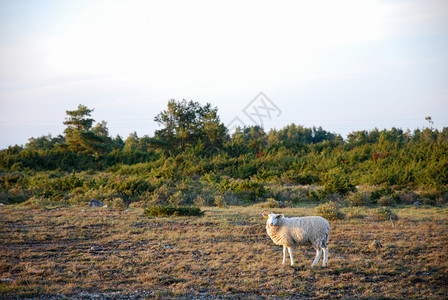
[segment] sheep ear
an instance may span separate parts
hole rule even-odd
[[[284,217],[284,214],[279,214],[278,217],[280,218]]]
[[[262,214],[264,218],[268,218],[268,214],[266,213],[262,213]]]

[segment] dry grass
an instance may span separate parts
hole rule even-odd
[[[351,298],[355,297],[376,298],[448,298],[448,266],[447,245],[448,209],[408,207],[393,210],[401,217],[398,221],[379,221],[372,218],[373,210],[363,209],[362,214],[368,217],[331,222],[329,267],[310,269],[315,250],[303,248],[295,251],[297,267],[281,266],[282,249],[271,242],[264,230],[263,208],[251,207],[205,208],[205,217],[150,218],[143,215],[143,209],[131,209],[121,214],[109,209],[69,207],[57,209],[2,207],[0,211],[0,298],[34,297],[45,298],[127,298],[183,298],[187,299],[234,298],[255,299],[274,298]],[[314,207],[301,208],[283,208],[274,210],[297,216],[314,214]],[[379,240],[383,248],[373,249],[368,246],[374,240]]]

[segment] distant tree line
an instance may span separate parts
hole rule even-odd
[[[29,197],[33,191],[46,197],[65,197],[79,193],[85,195],[95,190],[106,189],[132,202],[146,195],[152,197],[163,194],[159,189],[166,183],[171,191],[180,184],[185,187],[186,181],[193,180],[199,184],[205,196],[211,191],[223,196],[228,192],[237,193],[240,197],[253,200],[264,195],[266,184],[287,185],[319,185],[326,194],[334,193],[344,195],[355,192],[357,185],[397,186],[401,188],[417,189],[421,187],[438,191],[437,195],[445,194],[448,186],[448,127],[439,130],[429,127],[412,131],[395,128],[389,129],[351,132],[345,141],[339,134],[329,132],[319,127],[307,128],[293,123],[279,130],[272,129],[267,132],[259,126],[242,127],[230,134],[219,118],[217,109],[208,104],[202,105],[197,102],[170,100],[166,108],[153,119],[162,127],[151,136],[139,137],[134,131],[124,140],[121,136],[111,137],[105,121],[96,123],[91,117],[93,110],[81,104],[77,110],[67,111],[64,134],[53,137],[49,135],[30,139],[24,147],[16,145],[0,151],[0,193],[8,196],[13,188],[25,191]],[[62,177],[69,178],[62,189],[60,184],[53,188],[45,183]],[[164,200],[175,199],[174,192],[169,192]],[[120,177],[118,185],[114,176]],[[129,176],[125,180],[121,176]]]

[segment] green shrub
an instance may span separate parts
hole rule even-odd
[[[256,182],[248,180],[239,181],[227,180],[222,180],[216,188],[222,193],[228,192],[228,191],[232,192],[239,198],[244,202],[253,202],[257,200],[257,198],[263,197],[266,193],[266,189],[264,188],[263,184]]]
[[[343,198],[340,194],[336,193],[327,193],[329,194],[325,194],[325,196],[321,199],[323,200],[322,203],[331,202],[337,203],[341,203],[343,202]]]
[[[395,201],[393,197],[389,195],[383,195],[385,196],[381,196],[378,200],[377,203],[382,206],[391,206],[395,205]]]
[[[307,185],[312,184],[318,182],[319,178],[315,175],[309,172],[298,172],[292,169],[282,173],[281,176],[282,181],[288,183],[294,183],[303,185]]]
[[[420,197],[416,194],[412,192],[408,191],[409,192],[400,193],[399,196],[399,203],[402,204],[407,204],[409,205],[415,203],[419,198]]]
[[[193,203],[198,206],[208,206],[209,202],[208,204],[207,198],[201,195],[199,195],[194,199]]]
[[[2,197],[8,203],[21,203],[29,199],[30,195],[29,195],[28,191],[20,187],[16,187],[18,188],[12,188],[7,191]]]
[[[380,220],[386,221],[389,220],[397,220],[398,218],[398,217],[395,213],[390,210],[390,208],[384,207],[380,207],[382,208],[378,208],[375,212],[375,217],[376,217]]]
[[[204,215],[204,213],[199,207],[179,206],[172,206],[152,205],[154,206],[149,206],[145,209],[144,214],[150,216],[200,216]]]
[[[236,169],[234,175],[236,178],[247,179],[256,174],[257,172],[257,168],[254,166],[249,165],[245,165]]]
[[[182,191],[177,191],[177,192],[170,196],[168,200],[169,204],[173,206],[178,206],[184,202],[184,194],[183,196]]]
[[[351,184],[348,175],[344,174],[342,171],[339,173],[330,173],[325,175],[324,178],[324,190],[325,192],[330,194],[337,193],[344,196],[348,194],[350,192],[352,192],[356,190],[355,186]]]
[[[335,220],[344,219],[345,215],[339,210],[339,206],[335,202],[331,201],[320,205],[316,208],[316,215],[324,218],[328,220]]]
[[[116,209],[118,213],[120,213],[126,209],[126,205],[123,199],[121,198],[116,198],[114,199],[113,200],[113,208],[115,208]]]
[[[224,197],[220,195],[216,195],[214,201],[215,205],[222,208],[227,207],[227,204]]]
[[[269,208],[283,208],[287,206],[285,202],[281,201],[278,201],[273,198],[268,198],[267,201],[256,205],[258,206],[256,207]]]
[[[138,196],[146,192],[152,192],[157,188],[146,180],[136,177],[130,177],[132,178],[124,177],[116,177],[114,181],[110,185],[109,183],[110,188],[115,190],[121,195],[128,197],[138,198]]]
[[[371,200],[368,194],[364,192],[358,192],[354,193],[351,193],[346,199],[346,201],[349,206],[363,206],[371,204]]]
[[[323,190],[319,189],[317,190],[310,190],[308,196],[309,199],[317,201],[320,201],[326,198],[328,194]]]
[[[318,201],[319,199],[320,201],[320,198],[318,194],[317,195],[316,191],[312,190],[310,190],[308,196],[309,199]]]
[[[32,209],[45,209],[45,207],[50,206],[52,206],[60,203],[55,202],[50,199],[45,198],[37,196],[34,196],[23,202],[19,205],[25,207]]]
[[[392,197],[395,201],[399,200],[399,196],[395,193],[395,191],[388,187],[382,187],[384,188],[380,188],[372,192],[371,197],[372,201],[376,202],[383,196],[388,196]]]
[[[225,203],[228,205],[240,205],[241,203],[240,199],[238,198],[236,194],[230,191],[226,191],[223,196],[224,198]]]

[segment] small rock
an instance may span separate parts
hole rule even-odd
[[[6,205],[4,203],[0,203],[0,207],[4,207]]]
[[[177,248],[169,245],[166,245],[162,243],[159,243],[159,245],[166,249],[171,250],[175,249]]]
[[[369,246],[369,248],[374,249],[378,249],[382,248],[382,246],[380,242],[376,240],[374,240]]]
[[[101,251],[104,249],[102,247],[98,246],[93,246],[89,249],[92,251]]]
[[[416,201],[412,204],[415,206],[418,206],[422,204],[420,201]]]
[[[89,202],[89,206],[94,207],[100,207],[104,206],[104,203],[101,201],[94,199],[93,199]]]

